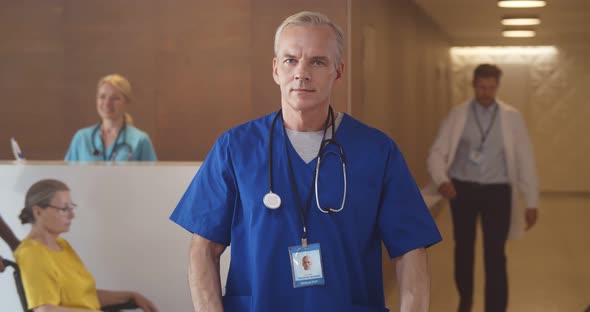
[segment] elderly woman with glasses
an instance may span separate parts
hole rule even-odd
[[[154,304],[139,293],[126,291],[109,291],[96,289],[95,280],[67,241],[59,236],[63,233],[68,232],[74,216],[74,210],[75,206],[72,202],[69,188],[61,181],[47,179],[39,181],[31,186],[26,195],[25,205],[19,217],[23,224],[32,223],[31,231],[18,247],[15,252],[15,258],[21,270],[22,278],[29,308],[35,312],[49,312],[100,311],[101,306],[117,304],[132,301],[136,303],[143,311],[154,312],[158,311]]]

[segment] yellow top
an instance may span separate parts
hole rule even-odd
[[[86,268],[78,256],[66,240],[61,237],[56,240],[62,251],[54,251],[37,241],[29,238],[25,238],[14,253],[16,261],[20,269],[29,310],[45,304],[63,307],[82,309],[99,310],[100,306],[94,279],[90,272]]]

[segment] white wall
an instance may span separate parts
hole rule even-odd
[[[133,164],[121,165],[44,163],[18,165],[0,162],[0,214],[21,240],[26,236],[30,227],[19,225],[18,216],[23,205],[25,192],[35,182],[44,178],[55,178],[63,181],[71,188],[73,201],[79,205],[70,232],[63,235],[71,244],[95,278],[98,288],[117,290],[137,290],[153,300],[161,311],[190,311],[192,307],[187,280],[188,252],[190,234],[172,222],[168,218],[200,164]],[[8,268],[0,277],[0,311],[21,311],[11,272]],[[222,257],[222,279],[225,283],[229,261],[229,248]],[[13,258],[7,245],[0,242],[0,255],[9,259]]]

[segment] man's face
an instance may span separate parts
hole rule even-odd
[[[499,84],[497,79],[493,77],[481,77],[474,79],[473,84],[475,98],[478,102],[486,107],[494,103]]]
[[[304,270],[310,270],[312,266],[312,262],[311,257],[307,256],[304,256],[302,259],[302,265]]]
[[[284,109],[291,109],[299,112],[316,109],[329,105],[334,82],[342,76],[343,64],[336,64],[337,42],[334,32],[330,26],[326,25],[289,25],[282,33],[279,40],[277,54],[273,61],[273,78],[280,87],[281,93],[281,103]]]

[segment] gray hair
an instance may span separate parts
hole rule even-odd
[[[284,30],[291,25],[316,25],[314,26],[326,25],[330,26],[336,35],[337,45],[336,66],[341,63],[344,45],[344,36],[342,31],[339,26],[330,21],[327,16],[320,13],[307,11],[303,11],[287,17],[278,28],[275,34],[274,49],[275,55],[277,57],[280,38]]]
[[[25,206],[20,213],[19,218],[22,224],[31,223],[35,223],[32,206],[46,207],[49,206],[52,199],[58,191],[70,191],[66,184],[58,180],[48,179],[44,180],[41,180],[32,185],[27,192],[25,198]]]

